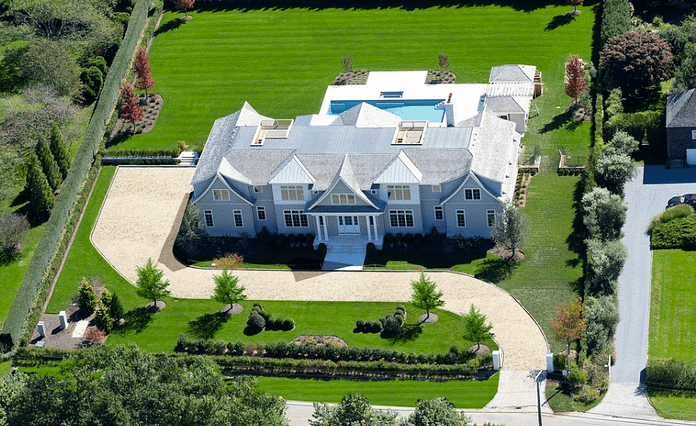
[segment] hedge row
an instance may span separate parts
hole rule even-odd
[[[162,157],[160,158],[102,158],[101,164],[106,165],[171,165],[175,165],[179,164],[179,160],[175,158]]]
[[[696,214],[690,214],[689,216],[677,218],[669,221],[660,223],[654,226],[651,235],[651,244],[653,249],[659,249],[680,248],[689,249],[696,248]]]
[[[417,364],[450,365],[467,362],[476,357],[466,351],[462,352],[454,346],[446,353],[438,354],[409,353],[383,348],[340,347],[331,345],[318,346],[312,345],[300,345],[281,341],[262,344],[258,344],[252,348],[247,348],[246,344],[240,341],[234,342],[215,341],[211,339],[202,339],[198,340],[190,339],[186,334],[181,334],[178,338],[174,351],[192,354],[225,355],[232,357],[246,355],[253,351],[257,352],[257,357],[303,359],[318,359],[336,361],[355,361],[364,362],[381,360],[413,365]]]
[[[696,364],[679,360],[669,359],[651,359],[646,368],[646,384],[651,387],[667,390],[681,390],[696,391]]]
[[[631,8],[628,0],[605,0],[603,3],[603,8],[601,30],[601,40],[602,44],[612,37],[625,33],[631,29]]]
[[[35,302],[38,290],[45,276],[56,251],[75,201],[91,165],[105,131],[106,126],[119,94],[120,84],[128,68],[140,35],[145,25],[152,0],[138,0],[135,5],[122,43],[113,61],[104,83],[101,95],[88,126],[84,139],[75,156],[73,163],[42,235],[31,262],[24,276],[3,328],[0,340],[4,349],[12,347],[18,343],[25,323]]]
[[[113,158],[136,157],[146,157],[150,158],[157,157],[176,157],[181,153],[181,149],[178,147],[173,147],[171,148],[136,148],[128,149],[124,148],[116,149],[101,149],[99,152],[103,158]]]

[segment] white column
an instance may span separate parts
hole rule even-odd
[[[323,216],[323,226],[324,230],[325,240],[329,240],[328,234],[327,221],[327,217],[329,216]]]
[[[322,240],[322,236],[321,232],[320,221],[319,216],[315,216],[316,228],[317,234],[317,238],[320,242]]]
[[[375,240],[379,239],[377,223],[377,216],[372,216],[373,220],[373,224],[372,225],[374,228]]]
[[[368,241],[371,241],[372,239],[371,227],[370,220],[372,216],[365,216],[367,232],[368,234]]]

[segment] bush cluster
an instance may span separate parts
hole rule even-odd
[[[662,390],[696,391],[696,364],[678,360],[670,359],[650,359],[646,368],[646,385]]]
[[[421,248],[424,242],[424,238],[422,234],[404,234],[398,233],[395,235],[388,233],[384,235],[383,243],[386,244],[390,247],[394,247],[394,246],[406,248],[410,247],[417,248]]]
[[[600,31],[602,43],[615,36],[625,33],[631,29],[631,7],[628,0],[605,0],[603,3],[602,22]]]
[[[654,249],[659,249],[678,248],[691,249],[696,248],[696,215],[692,214],[691,215],[682,217],[675,217],[669,220],[663,220],[658,224],[652,228],[651,237],[651,244]]]
[[[354,329],[354,333],[381,333],[382,337],[388,338],[396,336],[401,333],[402,328],[405,321],[406,313],[405,307],[402,305],[398,305],[394,313],[386,315],[374,321],[360,319],[356,321],[356,325]]]
[[[282,319],[280,318],[274,318],[270,313],[266,312],[260,303],[254,303],[253,307],[249,315],[247,322],[247,331],[251,333],[257,333],[263,330],[272,331],[289,331],[295,328],[295,323],[293,319],[289,318]]]
[[[171,148],[133,148],[129,149],[121,148],[117,149],[113,148],[107,149],[101,149],[99,152],[103,159],[116,158],[141,157],[153,158],[154,157],[177,157],[181,152],[181,147],[178,145]]]

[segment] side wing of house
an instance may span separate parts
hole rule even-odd
[[[441,204],[443,208],[444,219],[446,232],[449,236],[460,235],[465,238],[480,236],[488,238],[492,229],[495,225],[497,218],[503,210],[504,203],[486,188],[474,173],[469,173],[454,190],[443,198]]]
[[[254,201],[248,196],[245,184],[233,181],[218,173],[210,182],[209,186],[192,201],[199,209],[201,222],[205,227],[208,233],[214,236],[240,236],[244,234],[251,236],[256,234]]]

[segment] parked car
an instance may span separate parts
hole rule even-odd
[[[686,195],[672,197],[668,202],[667,208],[673,207],[677,205],[683,204],[687,204],[696,207],[696,194],[684,194]]]

